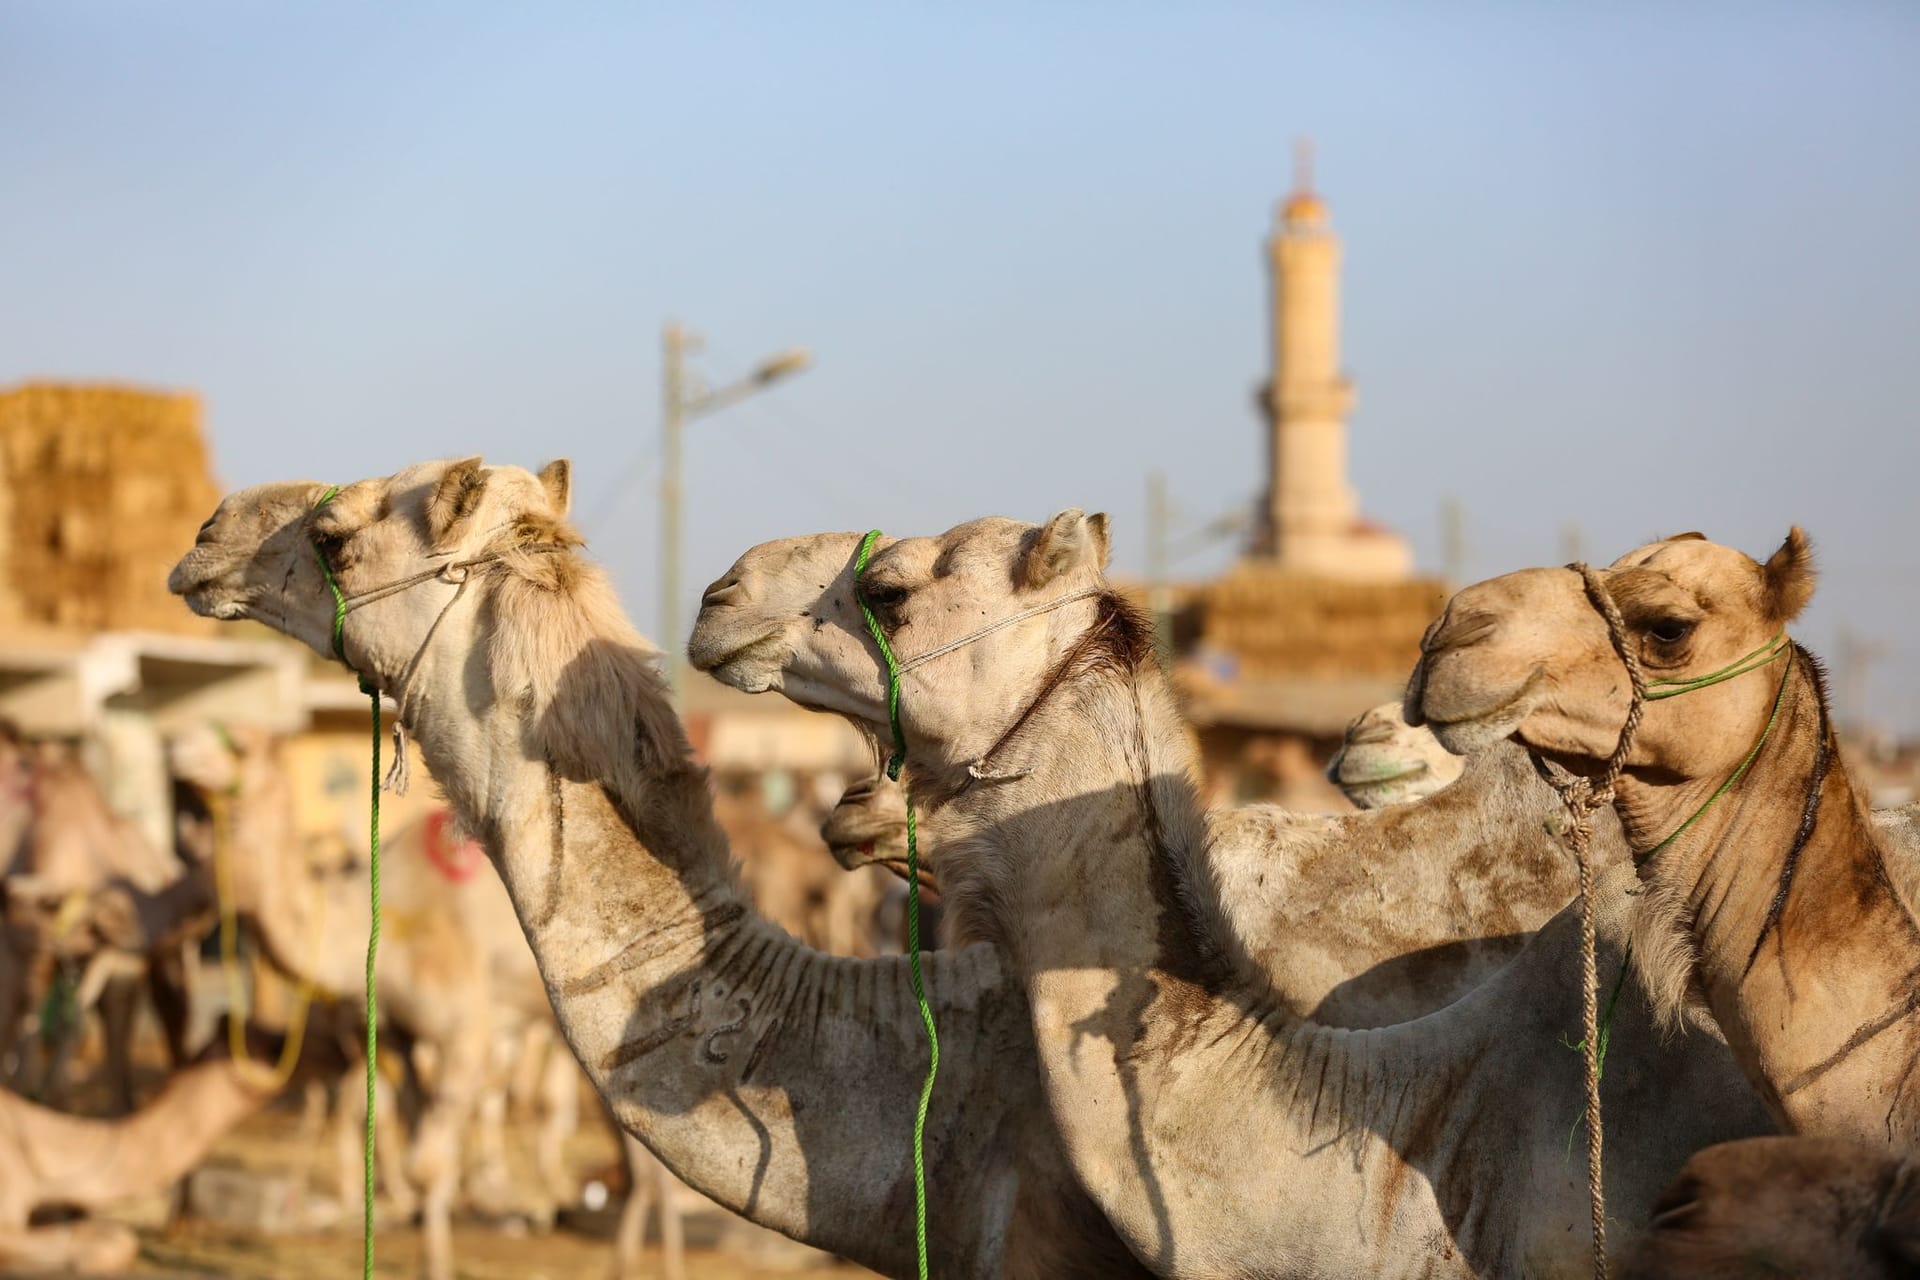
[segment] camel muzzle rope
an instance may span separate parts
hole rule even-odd
[[[1697,691],[1764,667],[1791,649],[1784,632],[1731,664],[1697,677],[1647,681],[1622,615],[1597,572],[1582,562],[1567,567],[1580,575],[1586,596],[1607,627],[1610,643],[1626,668],[1631,688],[1631,700],[1614,750],[1593,778],[1549,770],[1548,779],[1570,814],[1568,839],[1577,860],[1581,906],[1583,1056],[1594,1276],[1606,1280],[1608,1268],[1603,1177],[1603,1140],[1600,1083],[1611,1020],[1631,958],[1623,955],[1621,973],[1609,998],[1604,1021],[1599,1014],[1594,884],[1590,846],[1593,812],[1615,799],[1615,788],[1630,755],[1646,703]],[[1702,805],[1666,838],[1633,860],[1639,866],[1671,844],[1739,781],[1759,754],[1777,719],[1792,666],[1789,662],[1764,729],[1739,766]]]

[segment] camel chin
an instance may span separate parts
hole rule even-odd
[[[1513,736],[1525,718],[1523,710],[1504,708],[1485,717],[1445,722],[1429,719],[1427,723],[1434,736],[1447,751],[1455,755],[1464,756],[1482,752]]]
[[[1364,810],[1374,809],[1419,798],[1434,789],[1429,784],[1433,772],[1423,763],[1371,772],[1351,763],[1351,753],[1346,753],[1345,757],[1336,761],[1341,767],[1329,766],[1329,777],[1355,807]]]

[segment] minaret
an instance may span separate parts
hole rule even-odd
[[[1272,279],[1272,376],[1262,400],[1270,425],[1270,474],[1266,506],[1266,550],[1281,568],[1334,577],[1375,580],[1404,578],[1410,573],[1411,553],[1401,538],[1360,522],[1356,495],[1347,478],[1346,420],[1355,399],[1352,384],[1341,370],[1339,344],[1339,240],[1330,229],[1326,205],[1313,190],[1311,145],[1303,141],[1297,147],[1294,191],[1283,202],[1268,246]]]

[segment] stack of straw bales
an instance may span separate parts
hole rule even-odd
[[[1427,578],[1385,583],[1328,579],[1286,571],[1249,559],[1201,589],[1201,645],[1233,654],[1242,678],[1254,680],[1293,677],[1404,677],[1417,659],[1419,638],[1448,598],[1445,583]]]
[[[62,628],[196,631],[203,626],[166,592],[167,570],[188,547],[218,498],[201,429],[198,398],[113,387],[34,383],[0,393],[0,619]]]

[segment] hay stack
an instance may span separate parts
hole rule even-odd
[[[165,591],[169,567],[189,546],[218,497],[201,431],[198,398],[113,387],[34,383],[0,394],[0,618],[66,628],[195,631],[205,627]]]
[[[1403,677],[1418,657],[1418,642],[1426,626],[1440,612],[1448,595],[1444,582],[1428,579],[1378,583],[1329,579],[1280,570],[1258,561],[1242,561],[1223,577],[1201,588],[1201,644],[1234,655],[1242,679],[1258,680],[1294,677]]]

